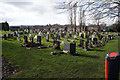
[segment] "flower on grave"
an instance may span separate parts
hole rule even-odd
[[[57,43],[56,45],[55,43],[53,47],[56,49],[58,47]]]
[[[102,43],[102,41],[99,41],[99,43]]]

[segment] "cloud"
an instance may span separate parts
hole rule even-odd
[[[12,5],[16,7],[22,8],[26,6],[29,6],[33,4],[32,2],[5,2],[8,4]]]

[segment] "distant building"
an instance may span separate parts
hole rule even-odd
[[[10,26],[9,29],[11,31],[18,31],[20,28],[20,26]]]
[[[1,30],[5,31],[9,31],[9,24],[6,22],[8,21],[0,23],[0,31],[3,31]]]

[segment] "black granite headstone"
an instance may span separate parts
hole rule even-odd
[[[9,38],[11,38],[11,34],[9,32],[8,37]]]
[[[27,43],[28,43],[27,36],[24,36],[24,42]]]
[[[53,40],[53,47],[56,49],[60,49],[60,42],[55,40],[54,42]]]
[[[84,34],[82,32],[81,37],[84,38]]]
[[[37,36],[37,44],[38,42],[41,46],[41,36]]]
[[[78,46],[83,48],[84,46],[84,40],[80,39],[80,44]]]
[[[4,34],[4,40],[7,40],[6,34]]]

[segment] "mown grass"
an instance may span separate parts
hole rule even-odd
[[[24,47],[21,47],[21,46],[23,42],[21,40],[20,42],[16,40],[16,38],[12,39],[4,40],[2,42],[2,53],[11,64],[20,70],[21,71],[17,73],[14,75],[8,77],[11,78],[104,78],[105,72],[105,57],[108,52],[111,52],[118,51],[118,40],[116,37],[115,39],[110,41],[103,47],[95,48],[94,51],[83,51],[82,49],[78,48],[76,48],[76,50],[79,55],[80,56],[74,56],[66,54],[63,54],[59,56],[57,55],[50,55],[50,52],[59,51],[61,50],[56,50],[52,48],[46,49],[34,49],[30,50]],[[48,42],[45,41],[45,37],[43,40],[42,38],[42,44],[45,45],[52,45],[52,43]],[[61,49],[63,50],[64,45],[61,45]],[[77,45],[79,42],[80,41],[77,41]],[[23,37],[23,36],[24,35],[20,36]],[[52,41],[52,39],[49,40]],[[63,38],[62,40],[64,40]],[[34,41],[36,41],[35,39]],[[22,39],[23,41],[23,38]]]

